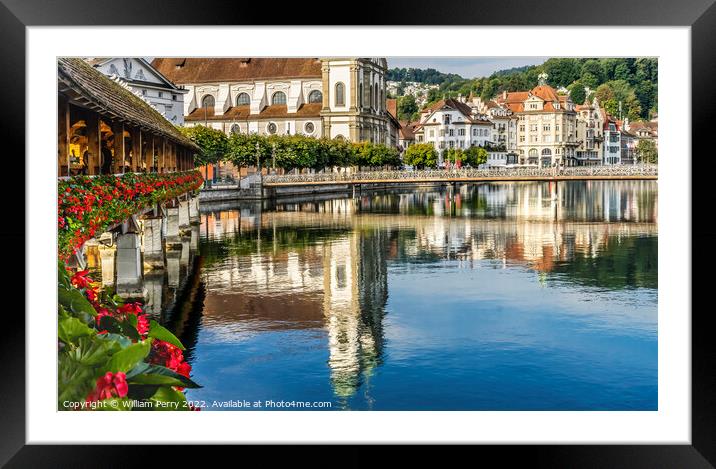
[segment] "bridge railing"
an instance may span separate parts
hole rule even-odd
[[[502,177],[533,177],[578,176],[633,177],[645,176],[653,177],[658,175],[658,166],[651,164],[640,164],[636,165],[621,165],[605,166],[599,165],[578,167],[556,168],[519,167],[509,168],[434,170],[392,171],[376,171],[345,173],[325,173],[303,174],[273,175],[264,176],[263,180],[264,184],[328,182],[348,182],[398,180],[421,180],[430,181],[434,180],[471,179]]]

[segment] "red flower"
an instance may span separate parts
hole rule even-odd
[[[140,335],[145,336],[149,331],[149,320],[147,315],[145,314],[141,314],[143,315],[137,315],[137,329]]]
[[[92,280],[87,277],[89,270],[77,271],[71,278],[71,282],[75,287],[80,288],[85,288],[90,285]]]
[[[87,396],[86,401],[90,402],[97,401],[114,397],[125,397],[128,392],[128,386],[125,373],[121,372],[114,373],[108,372],[97,380],[95,389]]]
[[[117,312],[124,314],[128,313],[137,315],[143,311],[141,307],[141,303],[136,302],[134,303],[128,303],[121,306],[117,308]]]

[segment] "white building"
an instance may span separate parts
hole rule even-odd
[[[604,147],[603,164],[608,165],[621,164],[621,133],[618,127],[617,121],[610,116],[607,116],[603,126],[604,136]]]
[[[452,148],[467,149],[473,146],[484,146],[491,141],[493,123],[485,116],[479,114],[468,105],[455,99],[450,98],[439,101],[421,112],[420,122],[415,128],[416,143],[432,143],[439,153],[439,163],[443,164],[443,151]]]
[[[143,58],[92,58],[86,60],[99,71],[110,77],[116,77],[125,82],[134,93],[141,96],[169,121],[176,125],[184,125],[184,96],[188,90],[177,86],[157,70]]]
[[[157,58],[151,63],[162,73],[189,91],[183,105],[186,125],[206,125],[227,132],[270,134],[296,134],[389,144],[391,140],[386,105],[386,59],[382,58]]]

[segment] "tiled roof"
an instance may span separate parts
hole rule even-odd
[[[146,102],[131,91],[103,74],[80,58],[58,58],[58,80],[62,82],[63,86],[75,93],[80,97],[100,108],[99,112],[144,128],[191,148],[198,149],[196,145],[181,133],[178,128],[165,119],[162,115]]]
[[[322,103],[308,103],[301,106],[296,113],[288,113],[287,105],[275,105],[267,106],[258,114],[251,114],[249,105],[229,107],[223,115],[215,115],[215,111],[213,107],[203,108],[197,108],[185,117],[185,121],[205,121],[248,120],[275,119],[280,118],[301,118],[320,117],[320,112],[322,107]]]
[[[555,89],[548,85],[539,85],[532,89],[530,93],[535,96],[536,96],[545,101],[551,101],[549,102],[559,101],[559,97]]]
[[[247,81],[257,79],[300,78],[322,78],[321,61],[317,58],[155,58],[151,63],[158,71],[174,82],[180,84]]]
[[[390,114],[396,119],[398,118],[397,109],[397,99],[386,99],[386,108],[389,114]]]
[[[415,134],[414,136],[415,128],[420,124],[417,122],[400,121],[401,128],[400,129],[400,137],[406,140],[415,140]]]

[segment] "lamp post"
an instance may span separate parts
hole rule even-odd
[[[256,143],[256,164],[257,172],[259,173],[259,177],[261,178],[260,161],[260,146],[258,140]]]

